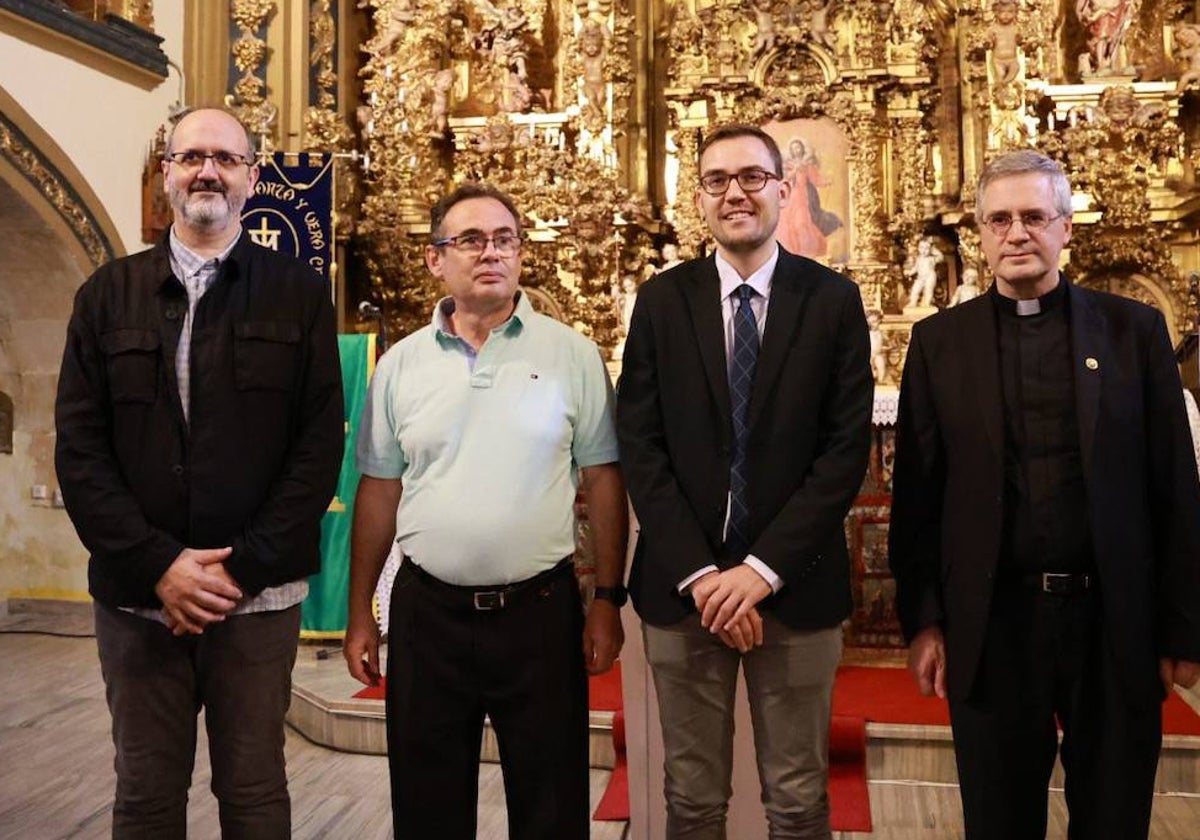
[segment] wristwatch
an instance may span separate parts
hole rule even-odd
[[[611,602],[618,608],[624,606],[628,599],[628,593],[626,588],[622,584],[614,587],[598,586],[594,588],[594,598]]]

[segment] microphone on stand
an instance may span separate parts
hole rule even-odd
[[[389,347],[386,322],[381,307],[368,300],[362,300],[357,307],[357,313],[360,320],[365,321],[375,321],[379,340],[379,346],[378,351],[380,355]]]

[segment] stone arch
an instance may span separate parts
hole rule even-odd
[[[0,180],[8,183],[43,220],[63,233],[64,244],[92,269],[125,253],[117,228],[85,178],[62,149],[12,97],[0,86]]]

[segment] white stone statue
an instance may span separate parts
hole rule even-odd
[[[976,269],[968,267],[963,270],[961,285],[957,287],[949,303],[949,306],[955,306],[977,297],[981,294],[981,290],[978,285],[978,273]]]
[[[866,312],[866,318],[869,330],[870,366],[876,385],[884,385],[888,379],[888,349],[886,337],[881,329],[882,319],[882,313],[878,310],[873,309]]]
[[[613,360],[620,361],[623,357],[624,348],[638,294],[638,284],[636,278],[632,275],[626,275],[622,278],[620,290],[615,295],[620,322],[619,338],[613,350]]]
[[[944,261],[944,255],[934,246],[932,238],[924,237],[918,241],[916,254],[909,257],[904,266],[904,275],[913,279],[907,307],[931,307],[937,280],[937,265]]]
[[[656,273],[662,272],[681,264],[683,261],[679,256],[678,246],[673,243],[667,243],[662,246],[661,251],[662,263]]]

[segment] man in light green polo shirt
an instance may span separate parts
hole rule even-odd
[[[390,648],[386,694],[394,830],[396,838],[475,838],[478,761],[484,714],[489,716],[499,741],[511,840],[584,840],[588,835],[587,675],[610,669],[623,641],[619,615],[627,528],[625,493],[617,458],[610,383],[597,347],[572,329],[535,312],[519,288],[521,232],[520,215],[508,196],[486,185],[467,183],[441,199],[431,212],[432,239],[425,262],[449,293],[436,307],[431,324],[403,339],[379,361],[358,436],[359,486],[354,517],[349,615],[344,652],[352,676],[369,685],[379,681],[379,631],[371,611],[371,596],[394,539],[406,555],[393,587],[390,608]],[[570,557],[574,549],[573,501],[580,480],[585,490],[596,555],[597,596],[584,619]]]

